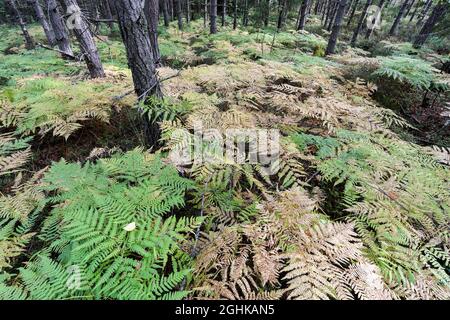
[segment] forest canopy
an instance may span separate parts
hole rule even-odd
[[[450,300],[450,0],[19,0],[0,0],[0,300],[178,300],[182,299],[301,300],[317,299],[356,300]]]

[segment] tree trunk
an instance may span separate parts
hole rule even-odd
[[[217,33],[217,27],[216,23],[217,13],[217,0],[211,0],[210,3],[210,33],[213,34]]]
[[[358,5],[359,0],[356,0],[354,3],[353,7],[350,13],[350,15],[347,22],[347,26],[348,26],[352,23],[351,22],[353,19],[356,9]]]
[[[157,0],[145,0],[144,10],[147,21],[148,27],[151,46],[154,62],[156,67],[161,66],[159,45],[158,44],[158,35],[159,1]]]
[[[330,13],[334,4],[334,0],[329,0],[326,8],[325,15],[324,27],[326,27],[327,26],[331,15]]]
[[[447,1],[442,1],[437,4],[434,8],[431,14],[425,23],[420,32],[417,36],[413,44],[413,48],[420,48],[425,42],[429,36],[432,31],[434,26],[439,22],[440,22],[445,15],[450,5]]]
[[[277,25],[277,29],[279,30],[283,27],[284,21],[285,12],[287,4],[287,0],[279,0],[279,15]]]
[[[80,45],[81,51],[82,53],[91,77],[92,78],[97,78],[104,77],[105,75],[95,42],[92,34],[80,8],[79,7],[76,0],[64,0],[69,15],[67,19],[68,25],[72,26],[72,29]]]
[[[208,15],[208,0],[204,0],[204,4],[203,17],[203,24],[204,28],[206,28],[208,17],[207,19]]]
[[[170,17],[168,9],[168,0],[161,0],[161,5],[163,13],[164,25],[165,27],[169,27],[170,19]]]
[[[49,19],[53,29],[55,35],[56,43],[60,51],[63,52],[63,58],[65,58],[64,54],[71,57],[73,56],[73,52],[70,43],[69,39],[62,16],[60,14],[57,4],[55,0],[45,0],[46,4],[46,11],[49,15]]]
[[[244,4],[243,21],[243,26],[246,27],[248,26],[248,12],[249,14],[248,9],[249,11],[248,6],[248,0],[244,0]]]
[[[237,21],[238,5],[238,0],[234,0],[233,18],[233,30],[236,30],[237,26]]]
[[[411,1],[410,2],[410,3],[407,8],[407,10],[404,16],[405,17],[407,17],[409,14],[416,1],[417,0],[413,0]]]
[[[135,91],[141,101],[145,103],[148,96],[155,96],[162,99],[162,94],[157,76],[151,48],[150,40],[148,36],[148,27],[144,12],[144,6],[142,1],[126,0],[116,0],[116,5],[120,31],[127,53],[128,64],[131,70],[134,84]],[[143,124],[147,142],[149,146],[156,146],[159,139],[160,133],[158,125],[150,122],[147,115],[143,115]]]
[[[409,3],[409,0],[404,0],[404,1],[393,23],[389,32],[390,37],[391,36],[394,36],[398,34],[398,30],[401,20],[403,17],[406,11],[407,7]]]
[[[35,44],[33,39],[29,33],[27,29],[26,25],[20,12],[17,7],[15,0],[8,0],[8,2],[14,14],[17,21],[21,28],[25,41],[25,45],[27,50],[31,50],[35,48]]]
[[[226,24],[226,20],[227,6],[227,0],[223,0],[223,6],[221,16],[221,24],[223,28]]]
[[[270,12],[271,4],[271,0],[267,0],[266,2],[265,9],[266,7],[264,18],[264,25],[266,28],[269,24]]]
[[[33,7],[35,11],[36,15],[37,18],[42,26],[47,39],[48,44],[52,47],[54,46],[56,42],[55,35],[49,24],[41,6],[38,0],[28,0],[28,1]]]
[[[310,0],[303,0],[303,1],[300,8],[300,17],[298,26],[297,30],[304,30],[307,14],[307,8]]]
[[[369,7],[372,3],[372,0],[367,0],[367,1],[361,14],[360,18],[359,18],[357,26],[353,34],[351,41],[351,46],[355,46],[357,38],[361,30],[365,19],[366,19],[367,13]]]
[[[179,30],[183,30],[182,12],[182,8],[181,3],[182,0],[174,0],[176,8],[176,14],[178,22],[178,26]]]
[[[432,5],[432,0],[428,0],[425,5],[421,13],[418,18],[417,25],[418,26],[420,26],[422,22],[426,16],[429,10]]]
[[[337,0],[334,4],[332,9],[330,13],[330,19],[327,27],[327,31],[331,31],[332,28],[334,24],[333,24],[335,20],[336,14],[337,16],[337,12],[339,5],[339,0]]]
[[[347,0],[340,0],[338,6],[336,16],[334,20],[334,24],[332,30],[326,51],[326,55],[333,54],[334,54],[336,46],[337,41],[341,27],[342,21],[344,14],[347,2]]]
[[[191,20],[191,4],[190,0],[186,0],[186,23],[189,24]]]
[[[417,3],[413,12],[411,13],[410,18],[408,22],[408,26],[411,23],[417,12],[420,5],[418,4],[420,3]]]

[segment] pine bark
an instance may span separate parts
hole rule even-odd
[[[145,0],[144,11],[145,9],[145,15],[147,20],[150,39],[151,46],[154,60],[155,64],[157,67],[161,66],[161,60],[159,47],[158,42],[158,31],[159,9],[159,0]]]
[[[233,7],[234,5],[233,14],[233,30],[236,30],[237,26],[237,21],[238,5],[238,0],[234,0],[234,2]]]
[[[310,0],[303,0],[303,1],[300,8],[300,17],[298,26],[297,30],[304,30],[306,20],[307,16],[307,8]]]
[[[365,19],[366,19],[367,13],[369,7],[372,3],[372,0],[367,0],[367,1],[361,14],[360,18],[359,18],[357,26],[353,34],[351,41],[351,46],[355,46],[357,39],[358,36],[361,30]]]
[[[58,5],[55,0],[45,0],[46,7],[45,11],[48,12],[50,22],[52,26],[55,35],[56,43],[60,51],[63,52],[63,58],[69,57],[73,57],[73,53],[64,21],[59,11]]]
[[[33,6],[36,16],[42,27],[46,36],[47,41],[49,45],[53,47],[54,46],[56,42],[55,35],[51,27],[48,22],[46,17],[41,6],[41,5],[38,0],[28,0],[29,4]]]
[[[347,2],[347,0],[340,0],[338,6],[335,19],[334,18],[334,23],[330,37],[326,51],[326,55],[333,54],[334,54],[338,38],[340,31],[345,10]]]
[[[217,16],[217,0],[211,0],[210,3],[210,33],[213,34],[217,33],[217,26],[216,22]]]
[[[389,32],[390,37],[391,36],[394,36],[398,34],[398,29],[401,21],[407,9],[409,2],[409,0],[404,0],[403,4],[402,4],[398,13]]]
[[[353,7],[350,13],[350,15],[347,22],[347,26],[349,26],[351,23],[354,17],[356,11],[357,5],[358,7],[359,0],[356,0],[353,5]]]
[[[175,9],[178,22],[178,26],[179,30],[183,30],[182,12],[182,8],[181,3],[182,0],[174,0]]]
[[[66,6],[70,12],[69,20],[72,15],[79,15],[79,19],[77,19],[76,24],[73,29],[73,31],[78,41],[91,78],[100,78],[105,76],[104,70],[100,59],[95,41],[83,14],[82,15],[81,10],[76,0],[64,0]]]
[[[447,1],[441,1],[434,7],[431,14],[424,24],[419,34],[417,35],[413,44],[413,48],[420,48],[425,42],[431,33],[435,25],[442,20],[446,13],[450,5]]]
[[[31,50],[35,48],[35,45],[34,40],[29,33],[22,15],[20,11],[18,10],[17,5],[15,0],[7,0],[9,4],[22,31],[25,41],[25,45],[27,50]]]
[[[116,6],[120,30],[122,39],[125,45],[129,67],[130,67],[132,74],[135,91],[139,98],[144,104],[147,101],[149,96],[154,96],[158,98],[162,98],[162,94],[156,72],[150,40],[148,36],[148,27],[144,11],[144,6],[141,1],[127,0],[116,0]],[[153,146],[157,145],[160,134],[159,126],[155,123],[151,123],[146,115],[143,115],[143,123],[144,131],[148,145]]]
[[[223,28],[226,24],[226,20],[227,6],[227,0],[223,0],[223,6],[221,14],[221,24]]]
[[[164,24],[165,27],[169,27],[170,19],[170,17],[168,7],[168,1],[166,0],[161,0],[161,4],[163,14]]]

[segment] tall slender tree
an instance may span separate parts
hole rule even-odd
[[[333,54],[334,54],[337,42],[341,27],[344,14],[347,2],[347,0],[340,0],[338,6],[336,15],[330,36],[328,44],[326,51],[326,55]]]
[[[418,35],[416,37],[413,44],[414,48],[420,48],[425,42],[429,36],[432,32],[435,25],[440,22],[448,11],[450,6],[450,2],[447,0],[440,0],[435,6],[432,11],[428,19],[427,19]]]
[[[98,52],[94,39],[88,24],[76,0],[64,0],[68,13],[67,23],[69,24],[75,35],[80,45],[80,48],[90,74],[91,78],[99,78],[105,76],[104,70]]]
[[[363,26],[364,20],[366,19],[367,15],[368,9],[371,5],[372,4],[372,0],[367,0],[362,12],[359,18],[358,23],[356,27],[352,36],[351,42],[351,46],[355,46],[358,36]]]
[[[347,26],[349,26],[351,23],[355,14],[357,6],[358,6],[359,0],[356,0],[353,5],[353,7],[351,11],[350,10],[350,14],[347,22]]]
[[[168,7],[168,0],[161,0],[160,6],[162,9],[164,22],[164,26],[167,27],[169,26],[170,21],[170,17]]]
[[[402,19],[406,12],[408,6],[410,2],[409,0],[404,0],[394,21],[389,32],[390,37],[391,36],[393,36],[397,35],[400,23]]]
[[[160,52],[158,42],[158,35],[159,1],[157,0],[145,0],[144,10],[148,25],[150,39],[152,50],[154,61],[156,66],[161,66],[160,56]]]
[[[52,26],[55,35],[56,43],[58,46],[59,50],[62,54],[63,58],[67,58],[68,57],[73,58],[73,52],[71,47],[69,37],[65,25],[64,21],[60,13],[56,0],[45,0],[46,7],[44,11],[48,12],[50,22]]]
[[[234,0],[233,5],[233,30],[236,30],[237,26],[238,12],[238,0]]]
[[[55,35],[48,21],[38,0],[28,0],[28,3],[32,6],[33,6],[36,16],[42,27],[46,36],[47,41],[49,45],[53,47],[54,46],[56,42]]]
[[[7,0],[10,7],[15,16],[16,19],[22,31],[23,37],[24,35],[26,49],[31,50],[35,48],[35,43],[33,38],[32,37],[29,33],[22,15],[18,8],[15,0]]]
[[[299,17],[299,22],[297,28],[297,30],[304,30],[306,20],[307,16],[307,10],[310,0],[303,0],[300,8]]]
[[[223,0],[222,2],[223,8],[222,6],[221,17],[221,23],[222,27],[224,27],[226,23],[227,6],[227,0]]]
[[[217,15],[217,0],[211,0],[210,3],[210,33],[213,34],[217,33],[217,25],[216,21]]]
[[[181,1],[183,0],[174,0],[175,9],[178,23],[178,26],[179,30],[183,30],[182,12],[182,8]]]
[[[126,49],[128,64],[131,70],[132,74],[135,91],[141,102],[146,103],[149,96],[154,96],[158,98],[162,98],[162,93],[156,71],[150,40],[148,36],[148,28],[146,18],[144,12],[144,5],[142,1],[128,0],[116,0],[116,5],[117,13],[121,35]],[[148,146],[155,146],[159,139],[160,131],[157,123],[150,123],[149,119],[147,115],[143,114],[143,124]]]

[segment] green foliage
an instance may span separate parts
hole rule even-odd
[[[12,298],[21,292],[20,296],[32,299],[75,299],[79,298],[94,299],[178,299],[186,295],[186,291],[174,291],[176,286],[189,274],[191,266],[190,258],[179,246],[188,234],[202,221],[198,218],[171,216],[164,218],[167,213],[184,206],[184,194],[193,184],[180,176],[174,168],[163,164],[159,157],[147,154],[138,149],[100,161],[96,164],[87,163],[83,166],[76,164],[68,164],[63,160],[54,164],[43,179],[42,190],[54,194],[45,201],[53,207],[38,236],[43,242],[48,243],[20,272],[14,283],[7,279],[0,288],[0,297]],[[49,256],[57,256],[56,261]]]
[[[447,286],[450,280],[445,270],[449,267],[447,254],[442,253],[448,248],[448,233],[447,226],[449,222],[450,194],[447,185],[450,177],[448,171],[432,158],[423,154],[415,146],[377,134],[371,135],[346,131],[337,131],[337,138],[325,138],[303,134],[295,134],[292,138],[301,150],[305,150],[306,146],[315,146],[311,149],[317,160],[317,168],[325,182],[333,183],[333,189],[341,191],[342,202],[345,212],[338,213],[356,224],[357,231],[365,244],[366,256],[377,265],[388,283],[405,286],[410,282],[414,283],[424,273],[430,272],[436,274],[437,283]],[[435,257],[429,250],[439,253],[440,259]]]
[[[418,59],[405,56],[394,56],[390,57],[386,57],[380,58],[381,62],[380,68],[371,75],[380,80],[384,77],[390,78],[393,80],[408,84],[416,88],[424,89],[424,90],[429,88],[435,79],[434,70],[430,64],[421,59]]]

